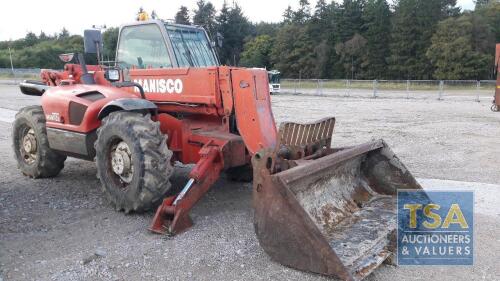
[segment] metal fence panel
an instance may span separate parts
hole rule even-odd
[[[494,93],[496,81],[492,80],[483,80],[479,81],[473,80],[372,80],[310,79],[282,79],[281,84],[281,89],[282,93],[299,95],[312,95],[346,97],[383,98],[427,99],[448,100],[469,100],[480,101],[484,99],[491,99]]]

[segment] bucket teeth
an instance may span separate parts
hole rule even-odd
[[[311,123],[302,124],[289,122],[285,122],[281,124],[278,134],[278,149],[285,148],[287,149],[289,154],[287,158],[290,159],[298,159],[313,153],[319,149],[324,148],[330,148],[332,136],[334,130],[335,118],[330,117]]]

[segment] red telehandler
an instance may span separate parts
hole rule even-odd
[[[491,107],[491,110],[496,112],[500,111],[500,61],[500,44],[497,44],[496,47],[495,64],[496,82],[495,93],[493,103]]]
[[[100,31],[86,29],[84,39],[86,53],[96,53],[99,64],[87,65],[82,54],[67,54],[59,56],[66,64],[63,71],[42,70],[42,82],[26,81],[19,86],[24,94],[41,96],[41,105],[22,108],[16,116],[13,129],[13,146],[18,165],[23,174],[33,178],[54,177],[62,170],[67,156],[96,161],[98,175],[104,191],[115,208],[127,212],[141,212],[159,205],[150,228],[152,232],[178,234],[193,225],[188,213],[220,176],[223,171],[236,178],[253,179],[253,198],[255,231],[261,245],[273,260],[301,270],[336,276],[344,280],[360,280],[395,253],[396,213],[395,197],[398,189],[422,189],[412,175],[382,139],[359,145],[340,148],[330,147],[336,119],[328,118],[309,124],[282,123],[278,131],[272,114],[268,76],[265,70],[259,69],[220,66],[214,48],[203,28],[173,24],[157,20],[148,20],[125,25],[120,28],[115,64],[106,66],[100,61],[102,44]],[[194,165],[184,188],[177,194],[165,198],[171,187],[169,180],[174,160]]]

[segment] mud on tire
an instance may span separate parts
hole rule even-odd
[[[128,213],[132,211],[141,212],[152,208],[161,201],[170,188],[169,178],[173,171],[171,163],[172,152],[167,148],[167,136],[161,133],[159,122],[152,121],[150,115],[144,115],[140,113],[119,111],[112,113],[103,119],[101,127],[97,131],[98,138],[95,144],[96,152],[97,175],[107,196],[117,210],[122,210]]]
[[[43,178],[56,176],[64,167],[64,163],[66,156],[60,154],[50,148],[47,136],[45,115],[41,106],[29,106],[23,108],[16,114],[12,133],[13,147],[15,158],[17,161],[17,165],[24,175],[34,178]]]

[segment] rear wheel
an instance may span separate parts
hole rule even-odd
[[[102,126],[97,130],[98,138],[95,145],[96,151],[96,160],[98,175],[104,190],[110,200],[118,210],[141,212],[152,208],[161,200],[170,188],[169,178],[173,170],[170,162],[172,153],[167,147],[167,136],[161,133],[159,123],[151,120],[150,115],[145,116],[140,113],[122,111],[112,113],[103,119]]]
[[[13,134],[12,132],[14,154],[18,164],[18,167],[24,175],[34,178],[54,177],[63,169],[66,156],[60,154],[51,149],[48,141],[44,114],[41,106],[30,106],[21,109],[16,115],[13,127]]]

